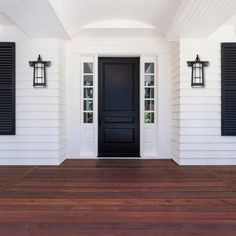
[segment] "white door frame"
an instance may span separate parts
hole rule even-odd
[[[159,158],[158,153],[158,137],[159,117],[157,117],[159,113],[158,110],[159,108],[157,100],[157,94],[159,86],[157,82],[158,73],[159,71],[157,67],[157,55],[143,54],[102,54],[84,54],[80,55],[81,69],[80,86],[81,84],[80,93],[80,121],[80,147],[79,145],[80,153],[79,157],[89,158],[93,158],[98,156],[98,57],[140,57],[140,102],[140,155],[141,158]],[[154,72],[156,86],[155,87],[155,124],[144,124],[144,79],[145,75],[144,70],[144,63],[155,63],[155,74]],[[94,104],[93,111],[93,123],[83,123],[83,71],[83,63],[91,61],[94,65],[94,69],[93,76],[94,82],[93,86],[94,90],[93,99]]]

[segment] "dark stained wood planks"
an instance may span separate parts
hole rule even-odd
[[[0,167],[0,236],[25,236],[29,235],[60,236],[88,236],[124,236],[175,235],[179,236],[204,235],[225,236],[236,235],[236,166],[214,166],[210,167],[200,166],[191,166],[181,167],[168,160],[67,160],[58,167],[43,166],[39,167],[28,167],[4,166]]]

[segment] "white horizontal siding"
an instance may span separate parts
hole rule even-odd
[[[19,112],[20,111],[16,112],[17,120],[46,120],[44,119],[51,120],[57,120],[58,116],[58,113],[56,112],[43,112],[27,111],[21,111]]]
[[[221,134],[221,133],[220,129],[214,128],[216,127],[211,128],[207,128],[191,127],[187,128],[183,127],[180,129],[180,133],[181,137],[183,135],[197,135],[195,136],[200,135],[215,135],[220,136]]]
[[[55,165],[59,164],[59,95],[59,66],[59,45],[57,41],[35,40],[25,40],[25,42],[20,41],[16,43],[16,135],[8,136],[0,135],[0,164],[7,165],[42,165],[46,164],[51,165]],[[48,60],[52,62],[51,66],[47,68],[47,88],[33,88],[33,68],[29,66],[29,61],[37,59],[38,54],[40,54],[44,60]],[[14,42],[14,37],[10,40]]]
[[[219,105],[221,104],[221,98],[218,96],[212,96],[214,97],[210,96],[209,95],[207,99],[203,97],[190,97],[187,99],[184,97],[180,97],[180,104],[189,105]]]
[[[49,127],[45,128],[39,127],[28,127],[30,128],[26,127],[22,128],[23,127],[20,127],[16,128],[16,136],[19,135],[58,135],[59,132],[57,127],[53,128]]]
[[[219,158],[211,158],[213,159],[208,158],[204,158],[186,159],[182,158],[179,163],[181,165],[195,165],[193,166],[199,165],[203,165],[204,162],[204,165],[236,165],[236,159],[234,158],[227,158],[223,156]]]
[[[205,40],[182,40],[180,43],[180,49],[181,53],[180,60],[180,69],[181,73],[180,78],[180,98],[179,102],[180,110],[180,137],[179,141],[180,149],[180,164],[187,165],[201,165],[236,164],[236,137],[225,137],[221,136],[221,49],[220,45],[222,34],[225,38],[224,26],[215,36]],[[191,69],[187,65],[186,61],[195,59],[197,53],[198,55],[199,53],[200,59],[209,61],[210,62],[209,66],[205,68],[205,88],[191,88]],[[230,41],[235,41],[236,37],[232,37]]]
[[[181,89],[181,97],[203,97],[208,98],[210,96],[217,97],[221,96],[221,89],[209,88],[206,89],[202,88],[203,89],[197,88],[195,88],[191,90],[189,89]],[[190,76],[191,76],[189,72],[189,79],[191,79]]]
[[[16,108],[16,112],[23,111],[25,112],[29,111],[34,112],[51,112],[53,111],[58,112],[59,110],[58,104],[54,105],[48,104],[43,105],[45,104],[17,104]]]
[[[16,81],[16,89],[32,89],[32,77],[30,82],[30,80],[26,81],[24,80]],[[54,81],[56,80],[52,81],[48,81],[47,83],[47,87],[48,89],[52,88],[55,89],[59,89],[59,85],[58,81]]]
[[[49,105],[56,104],[57,106],[58,102],[58,98],[56,97],[44,97],[38,96],[40,97],[31,97],[30,99],[27,97],[18,97],[16,98],[16,102],[17,106],[19,104],[29,104],[27,105],[32,104],[42,104],[40,105],[45,104]]]
[[[49,89],[41,88],[29,89],[21,88],[16,90],[16,97],[41,97],[59,97],[59,93],[58,89]],[[33,73],[32,70],[31,73]],[[49,78],[49,75],[48,76]]]
[[[235,151],[235,142],[229,143],[223,142],[225,143],[210,143],[206,142],[208,143],[181,143],[181,147],[180,149],[184,151],[199,151],[197,150],[206,151]]]
[[[224,158],[233,159],[235,159],[236,153],[236,151],[228,150],[230,151],[220,150],[207,150],[209,151],[201,150],[197,150],[193,151],[189,150],[184,150],[186,151],[182,151],[180,155],[180,159],[214,159],[220,159],[224,160]]]
[[[24,159],[22,160],[29,159],[43,159],[41,160],[48,159],[58,159],[58,151],[52,150],[36,150],[38,151],[32,150],[18,150],[17,153],[17,157],[16,155],[16,151],[14,150],[0,150],[0,153],[1,159],[17,159],[19,160]]]
[[[49,120],[44,120],[40,119],[42,120],[17,120],[16,123],[16,127],[25,128],[25,127],[28,128],[34,127],[41,128],[52,128],[56,127],[55,128],[59,127],[59,123],[58,120],[54,120],[48,119]]]
[[[206,85],[205,86],[206,90],[207,88],[216,89],[220,89],[221,87],[221,82],[217,80],[218,81],[214,80],[216,81],[207,81]],[[183,81],[183,83],[181,83],[180,88],[183,89],[188,89],[189,87],[190,85],[191,87],[191,81],[187,80],[189,81]]]
[[[221,114],[218,112],[198,112],[192,111],[190,112],[181,112],[180,117],[180,119],[187,120],[196,120],[194,119],[200,120],[204,119],[205,120],[220,120],[221,118]]]
[[[40,143],[37,142],[33,143],[0,143],[0,150],[6,151],[9,150],[17,150],[15,151],[22,150],[27,150],[25,151],[34,150],[36,151],[41,150],[52,150],[57,151],[59,147],[57,146],[59,146],[58,142],[56,143],[52,143],[48,142]]]
[[[1,144],[6,143],[57,143],[58,141],[58,136],[56,135],[34,135],[36,136],[30,135],[17,135],[16,137],[14,136],[0,136],[0,142]]]
[[[200,136],[192,135],[188,135],[186,136],[182,135],[181,138],[181,142],[185,143],[215,143],[219,144],[220,143],[235,143],[235,137],[231,136],[224,137],[224,139],[221,138],[223,137],[216,135],[198,135]]]
[[[5,158],[1,158],[0,160],[0,164],[3,165],[34,165],[32,166],[38,165],[42,166],[43,165],[59,165],[60,163],[60,161],[58,159],[58,153],[57,155],[49,159],[45,159],[45,156],[41,157],[42,158],[37,159],[33,157],[32,159],[28,158],[11,158],[13,159]]]
[[[215,119],[210,119],[212,120],[208,119],[207,120],[203,119],[197,119],[193,120],[195,119],[187,120],[187,119],[185,120],[181,120],[180,123],[180,127],[193,128],[221,128],[221,120]]]

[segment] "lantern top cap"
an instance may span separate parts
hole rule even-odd
[[[46,66],[50,66],[51,64],[51,62],[49,61],[43,61],[40,54],[39,53],[37,60],[38,61],[29,61],[29,65],[31,66],[35,66],[35,64],[40,63],[42,63]]]
[[[204,66],[208,66],[209,65],[209,61],[201,61],[199,55],[197,54],[195,61],[187,61],[188,66],[192,66],[197,63],[200,63]]]
[[[40,53],[38,56],[37,62],[42,62],[42,59]]]
[[[200,62],[200,59],[198,53],[195,60],[196,62]],[[39,54],[39,56],[40,56],[40,55]]]

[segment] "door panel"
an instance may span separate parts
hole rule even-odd
[[[125,129],[119,128],[121,129],[115,128],[117,129],[112,128],[114,129],[104,129],[104,143],[130,143],[134,142],[134,129]]]
[[[140,156],[139,152],[139,58],[99,58],[99,112],[98,149],[99,157],[135,157]]]
[[[133,98],[134,92],[132,88],[133,86],[133,65],[131,64],[104,64],[104,90],[103,94],[104,98],[104,110],[107,111],[129,111],[133,110]],[[122,94],[122,96],[119,95]]]

